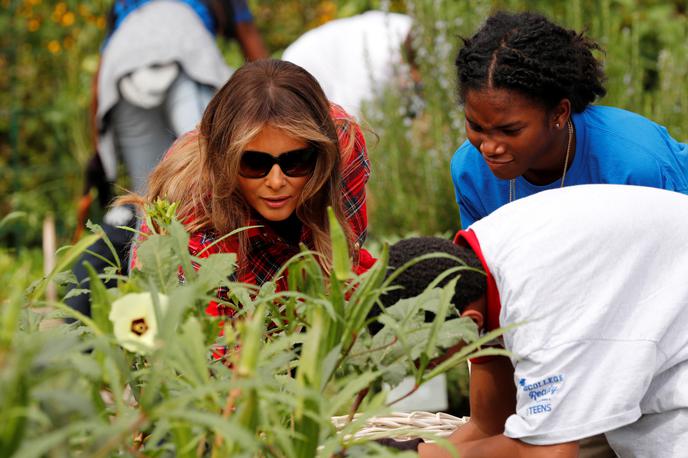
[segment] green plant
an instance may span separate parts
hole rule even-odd
[[[348,456],[382,456],[394,454],[375,443],[350,436],[371,416],[389,411],[382,382],[394,384],[410,373],[419,385],[464,360],[470,354],[492,354],[500,351],[479,347],[494,334],[479,339],[473,322],[455,316],[449,303],[457,278],[443,288],[431,288],[417,298],[403,300],[383,311],[377,319],[385,327],[373,336],[368,332],[369,312],[392,278],[386,278],[386,248],[376,266],[360,277],[351,272],[343,231],[331,216],[334,263],[328,275],[321,270],[313,253],[304,250],[283,269],[288,273],[289,291],[276,292],[274,282],[259,287],[233,282],[234,254],[217,254],[200,260],[188,254],[188,236],[168,203],[158,201],[150,211],[157,230],[139,246],[140,269],[108,291],[95,271],[91,273],[92,318],[84,317],[60,302],[48,303],[42,298],[47,281],[62,277],[54,272],[34,286],[25,300],[22,282],[13,282],[9,299],[3,302],[0,324],[0,410],[5,426],[0,437],[0,455],[24,457],[85,455],[90,456],[264,456],[287,457],[337,456],[345,451]],[[226,292],[222,304],[233,311],[233,317],[211,317],[202,312],[209,301],[217,300],[218,287]],[[62,324],[41,330],[45,306],[57,311],[46,316],[70,316],[81,320],[71,325]],[[433,359],[461,340],[470,343],[447,361],[433,366]],[[364,413],[338,432],[329,420],[333,415]],[[64,250],[58,265],[63,270],[86,247],[78,245]],[[437,315],[432,323],[423,322],[426,309]],[[185,272],[184,282],[179,282],[179,265]],[[446,274],[457,277],[466,266]]]

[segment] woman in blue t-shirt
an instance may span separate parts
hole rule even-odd
[[[616,108],[590,105],[598,98],[605,95],[603,66],[591,53],[600,49],[597,43],[574,31],[562,28],[540,15],[529,13],[514,14],[499,12],[488,19],[475,35],[466,40],[456,59],[460,99],[465,111],[467,140],[452,157],[451,170],[463,229],[510,201],[548,189],[580,184],[605,183],[649,186],[688,193],[688,146],[673,139],[665,128],[637,114]]]

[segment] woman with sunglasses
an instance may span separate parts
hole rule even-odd
[[[299,252],[300,242],[321,254],[320,264],[327,272],[331,259],[327,207],[332,207],[337,219],[348,237],[350,253],[356,268],[362,271],[373,263],[371,256],[360,248],[366,237],[367,220],[365,200],[365,187],[370,171],[364,138],[358,125],[339,107],[329,103],[317,81],[300,66],[271,59],[247,64],[237,70],[210,102],[204,113],[199,127],[176,142],[150,176],[148,193],[144,197],[130,196],[129,200],[141,204],[161,198],[178,203],[177,213],[191,234],[189,249],[191,254],[205,257],[217,252],[232,252],[238,255],[236,280],[259,285],[275,279],[280,289],[286,288],[286,278],[272,278],[290,258]],[[213,245],[216,240],[237,229],[248,226],[261,226],[239,232]],[[228,311],[214,309],[211,303],[210,314],[221,314]],[[134,250],[132,262],[136,265]]]

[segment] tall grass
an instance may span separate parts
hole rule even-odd
[[[688,141],[688,22],[683,1],[668,2],[619,0],[527,1],[519,0],[465,1],[443,0],[407,0],[407,11],[415,19],[414,42],[423,83],[421,96],[392,87],[364,109],[370,130],[377,135],[368,135],[374,176],[369,187],[370,231],[372,238],[385,238],[416,232],[427,234],[454,232],[461,226],[449,171],[450,158],[465,139],[462,107],[457,104],[454,59],[462,36],[471,36],[490,13],[498,9],[538,11],[563,25],[586,33],[601,44],[605,52],[598,55],[605,65],[608,95],[597,103],[623,108],[642,114],[667,127],[672,136],[683,141]]]

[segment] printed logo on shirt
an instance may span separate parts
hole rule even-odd
[[[531,405],[527,409],[527,416],[535,415],[549,412],[552,410],[551,401],[554,396],[559,392],[564,380],[563,374],[559,374],[544,378],[534,382],[529,382],[524,378],[519,379],[519,388],[531,399]]]

